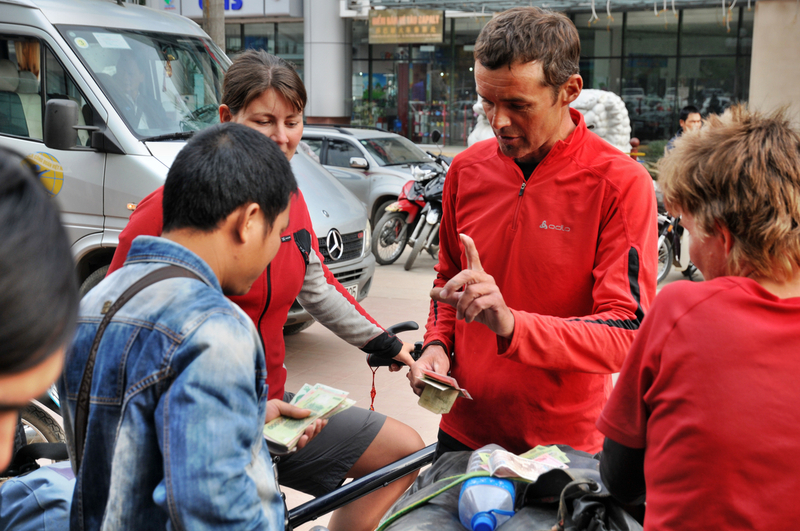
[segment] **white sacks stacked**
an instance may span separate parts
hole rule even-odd
[[[581,112],[587,125],[592,131],[615,147],[626,153],[631,152],[630,139],[631,127],[626,106],[619,96],[611,92],[594,89],[584,89],[579,96],[570,106]]]
[[[631,127],[626,106],[619,96],[611,92],[594,89],[584,89],[579,96],[570,106],[583,113],[587,127],[611,144],[626,153],[631,152],[630,139]],[[468,146],[476,142],[494,137],[491,127],[486,116],[479,96],[478,102],[473,106],[473,110],[477,116],[477,123],[468,138]]]
[[[468,137],[468,146],[470,146],[477,142],[491,138],[495,136],[487,119],[484,109],[483,110],[482,98],[478,95],[478,101],[473,106],[473,110],[477,118],[476,124],[472,131]]]

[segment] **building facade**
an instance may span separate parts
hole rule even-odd
[[[374,126],[399,133],[418,143],[427,143],[433,129],[443,132],[446,145],[465,145],[475,119],[473,107],[477,99],[473,73],[473,48],[477,36],[492,15],[442,10],[441,35],[437,42],[383,42],[370,44],[370,13],[381,12],[373,10],[348,11],[336,0],[226,0],[226,52],[233,57],[247,48],[262,48],[294,63],[307,85],[310,99],[306,114],[307,122],[327,122]],[[686,105],[694,105],[704,114],[721,111],[736,102],[749,100],[755,5],[735,4],[731,7],[696,7],[672,10],[656,8],[603,12],[596,18],[583,7],[564,10],[578,28],[582,46],[580,70],[586,88],[609,90],[621,96],[629,112],[633,134],[643,141],[666,139],[676,133],[679,110]],[[145,0],[150,7],[174,10],[201,23],[202,15],[201,0]]]

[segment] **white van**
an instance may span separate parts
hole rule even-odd
[[[71,242],[80,283],[102,278],[102,271],[111,261],[120,233],[138,202],[163,183],[170,164],[191,133],[217,122],[224,74],[231,62],[197,24],[183,17],[119,1],[105,0],[0,0],[0,145],[21,153],[36,165],[42,181],[58,204]],[[362,204],[315,161],[298,151],[291,163],[304,195],[329,269],[360,300],[366,297],[374,269],[366,212]],[[297,331],[310,317],[296,304],[287,321],[287,331]],[[326,252],[328,236],[338,232],[346,248],[335,257]]]

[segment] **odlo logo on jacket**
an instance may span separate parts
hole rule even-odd
[[[540,229],[544,229],[557,230],[565,232],[570,232],[570,227],[568,227],[561,225],[547,224],[546,220],[543,220],[539,227]]]

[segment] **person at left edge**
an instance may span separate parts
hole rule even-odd
[[[57,209],[29,165],[16,153],[0,148],[0,268],[0,472],[5,471],[11,461],[13,448],[25,444],[24,431],[18,428],[19,411],[32,399],[41,396],[60,374],[66,348],[71,340],[78,309],[78,296],[74,266],[66,233],[60,221]]]

